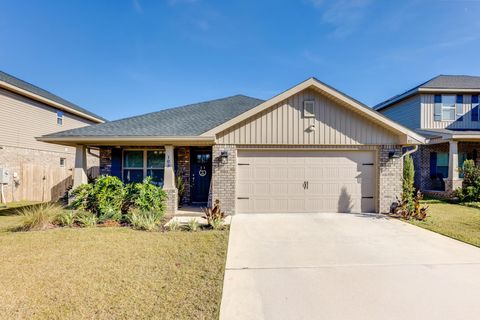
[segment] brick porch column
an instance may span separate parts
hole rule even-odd
[[[75,164],[73,178],[73,189],[74,189],[80,185],[88,182],[87,173],[87,161],[86,146],[82,145],[76,147],[75,160]]]
[[[170,215],[175,214],[177,209],[178,203],[178,191],[175,184],[174,159],[174,147],[171,145],[167,145],[165,148],[165,157],[164,176],[164,180],[163,189],[166,193],[168,198],[167,203],[166,213]]]
[[[449,153],[448,174],[448,178],[445,179],[445,191],[450,194],[456,189],[460,187],[462,182],[459,177],[458,160],[458,142],[451,140],[449,143]]]

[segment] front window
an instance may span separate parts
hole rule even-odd
[[[434,95],[434,121],[463,121],[464,109],[463,99],[463,95]]]
[[[456,101],[456,96],[454,95],[443,95],[442,98],[442,120],[445,121],[455,120],[455,115],[456,109],[455,105]]]
[[[161,186],[163,185],[164,168],[165,155],[163,150],[124,150],[123,179],[125,183],[140,182],[146,177],[148,176],[152,177],[152,182]]]
[[[430,152],[430,177],[433,178],[440,178],[438,179],[448,178],[448,172],[449,156],[448,152]],[[464,161],[468,159],[468,155],[464,152],[460,152],[458,155],[458,168],[463,168]],[[462,173],[460,170],[459,177],[464,178]]]

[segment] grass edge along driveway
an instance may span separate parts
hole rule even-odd
[[[424,205],[428,205],[429,209],[427,217],[425,221],[420,221],[412,220],[407,222],[412,224],[441,234],[473,245],[479,247],[480,247],[480,209],[463,205],[453,204],[437,199],[430,199],[422,201]]]

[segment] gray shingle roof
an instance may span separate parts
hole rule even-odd
[[[121,136],[197,136],[249,110],[263,102],[262,100],[242,95],[236,95],[230,97],[183,106],[109,122],[70,130],[47,135],[44,137],[64,137]]]
[[[35,94],[42,97],[53,101],[66,106],[70,108],[93,117],[101,120],[106,121],[106,119],[79,106],[56,95],[52,93],[27,82],[17,78],[11,75],[4,72],[0,71],[0,80],[19,88]]]
[[[419,86],[421,88],[447,89],[480,89],[480,77],[476,76],[460,75],[440,75],[432,79]]]
[[[480,92],[480,77],[476,76],[460,75],[439,75],[421,84],[398,95],[396,95],[374,106],[374,110],[379,110],[388,107],[392,103],[397,101],[401,96],[402,98],[401,100],[412,95],[416,93],[419,88],[426,89],[469,89],[474,90],[478,89]]]

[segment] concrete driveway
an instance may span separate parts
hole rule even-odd
[[[220,318],[226,320],[253,319],[383,319],[480,319],[480,249],[408,224],[376,215],[334,214],[242,214],[233,216],[231,228]]]

